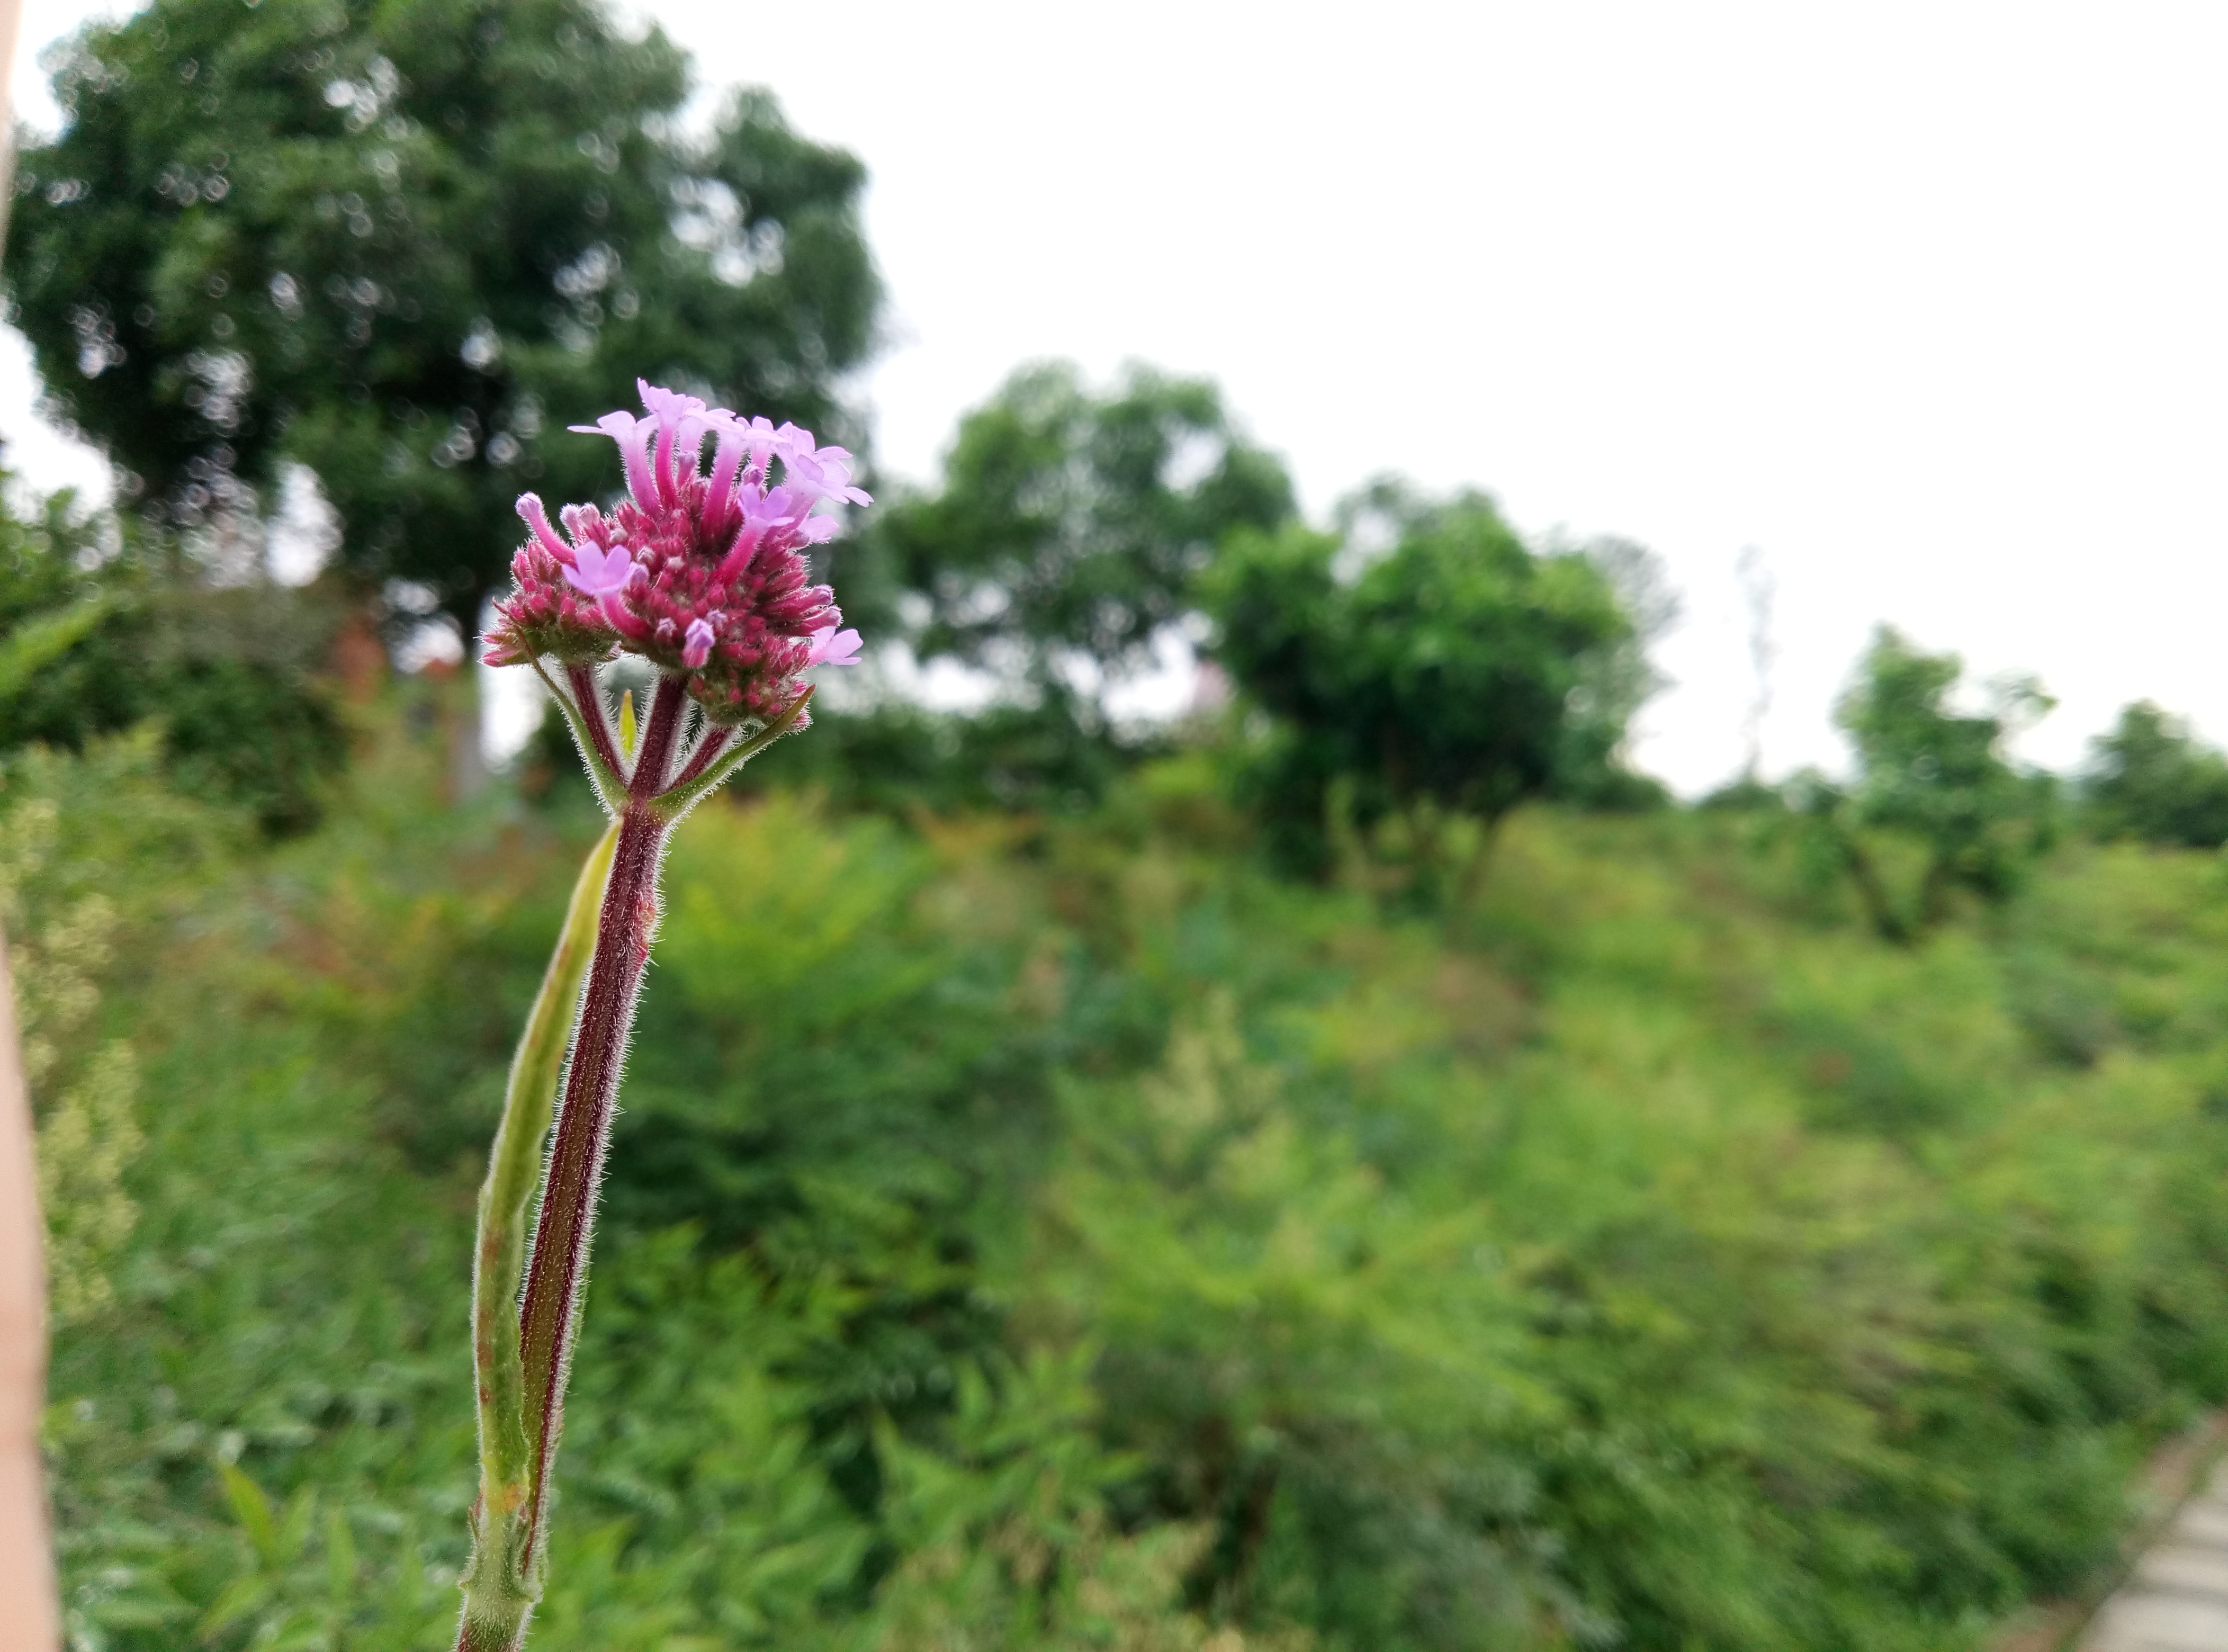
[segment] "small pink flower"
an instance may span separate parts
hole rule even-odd
[[[833,625],[818,629],[812,633],[805,664],[852,665],[860,663],[859,654],[862,639],[855,629],[847,628],[839,631]]]
[[[682,654],[682,663],[690,669],[701,668],[708,658],[715,635],[713,626],[702,617],[690,621],[686,630]]]
[[[594,426],[570,426],[568,430],[580,433],[607,435],[615,440],[620,450],[630,492],[644,510],[656,510],[660,503],[651,473],[650,447],[658,426],[656,419],[640,419],[621,410],[603,415]]]
[[[644,503],[648,509],[676,499],[683,470],[692,477],[698,470],[702,437],[712,427],[706,404],[699,398],[652,385],[637,378],[637,390],[656,430],[652,444],[654,473],[659,490],[658,501]]]
[[[599,596],[617,593],[625,589],[635,566],[631,555],[624,545],[600,551],[592,544],[575,547],[573,565],[563,567],[564,579],[586,594]]]
[[[746,489],[738,502],[744,522],[754,525],[794,524],[804,521],[813,502],[810,496],[784,486],[767,490]]]
[[[865,506],[872,503],[871,495],[850,483],[850,452],[838,445],[815,449],[809,432],[797,432],[797,442],[784,452],[787,484],[816,497]]]
[[[707,411],[706,403],[700,398],[650,384],[639,377],[637,381],[637,390],[646,409],[661,430],[679,430],[692,421],[701,422]]]

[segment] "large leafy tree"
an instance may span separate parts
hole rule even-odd
[[[290,460],[311,467],[342,518],[343,560],[364,578],[422,581],[468,622],[517,538],[509,504],[524,487],[576,498],[607,489],[608,450],[558,432],[631,399],[637,373],[838,434],[847,424],[834,384],[872,345],[879,288],[856,216],[863,170],[850,156],[799,139],[765,95],[742,94],[701,142],[683,134],[686,57],[656,30],[631,40],[593,0],[163,0],[119,25],[93,24],[60,58],[54,83],[68,119],[57,140],[23,153],[5,266],[17,322],[29,337],[54,408],[106,449],[151,509],[186,524],[240,508],[243,483],[268,495]]]
[[[1297,526],[1235,537],[1208,581],[1220,660],[1274,725],[1256,772],[1272,828],[1286,859],[1321,862],[1326,810],[1336,788],[1361,824],[1393,813],[1461,811],[1490,825],[1521,802],[1551,792],[1579,771],[1611,763],[1646,676],[1624,663],[1636,631],[1613,582],[1595,559],[1575,548],[1534,554],[1484,498],[1473,493],[1437,506],[1380,490],[1397,542],[1373,562],[1351,536],[1319,534]]]

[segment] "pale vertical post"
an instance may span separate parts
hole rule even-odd
[[[33,1122],[24,1079],[4,935],[0,935],[0,1645],[37,1652],[60,1648],[61,1630],[38,1434],[44,1395],[47,1344],[42,1221],[37,1202]],[[21,0],[0,0],[0,239],[3,237],[13,191],[12,110],[9,93],[21,20]]]
[[[0,938],[0,1647],[47,1652],[60,1646],[60,1628],[38,1435],[43,1401],[47,1342],[42,1223],[36,1196],[33,1123],[22,1069],[4,938]]]

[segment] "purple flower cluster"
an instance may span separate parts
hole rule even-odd
[[[711,721],[722,727],[772,720],[797,699],[797,674],[813,665],[855,663],[859,633],[843,629],[829,586],[810,584],[809,548],[834,537],[838,523],[817,507],[872,503],[851,481],[851,455],[840,446],[816,447],[810,432],[707,407],[701,400],[637,381],[646,416],[615,411],[579,432],[611,435],[619,446],[629,491],[608,516],[592,505],[564,506],[560,537],[537,495],[525,494],[517,503],[530,535],[513,559],[515,592],[496,605],[499,621],[488,637],[490,663],[525,663],[546,655],[573,666],[606,659],[616,648],[637,653],[679,678]],[[702,464],[706,437],[714,443],[708,473]]]

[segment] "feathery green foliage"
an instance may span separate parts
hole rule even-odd
[[[2065,842],[2014,900],[1892,947],[1842,887],[1809,878],[1799,843],[1738,814],[1513,812],[1466,921],[1393,917],[1350,887],[1293,887],[1257,869],[1209,747],[1143,771],[1088,818],[844,816],[780,789],[699,810],[676,845],[666,929],[615,1151],[537,1646],[760,1648],[1319,1648],[1950,1649],[2110,1553],[2127,1473],[2152,1440],[2228,1390],[2228,891],[2210,856]],[[184,906],[160,857],[118,838],[118,928],[79,1049],[129,1036],[144,1144],[119,1173],[137,1218],[102,1268],[112,1294],[61,1330],[48,1425],[71,1610],[88,1644],[418,1646],[451,1622],[474,1446],[463,1361],[471,1205],[510,1050],[593,817],[433,806],[440,756],[393,727],[330,825],[228,864]],[[102,748],[11,768],[0,823],[48,814],[74,847]]]

